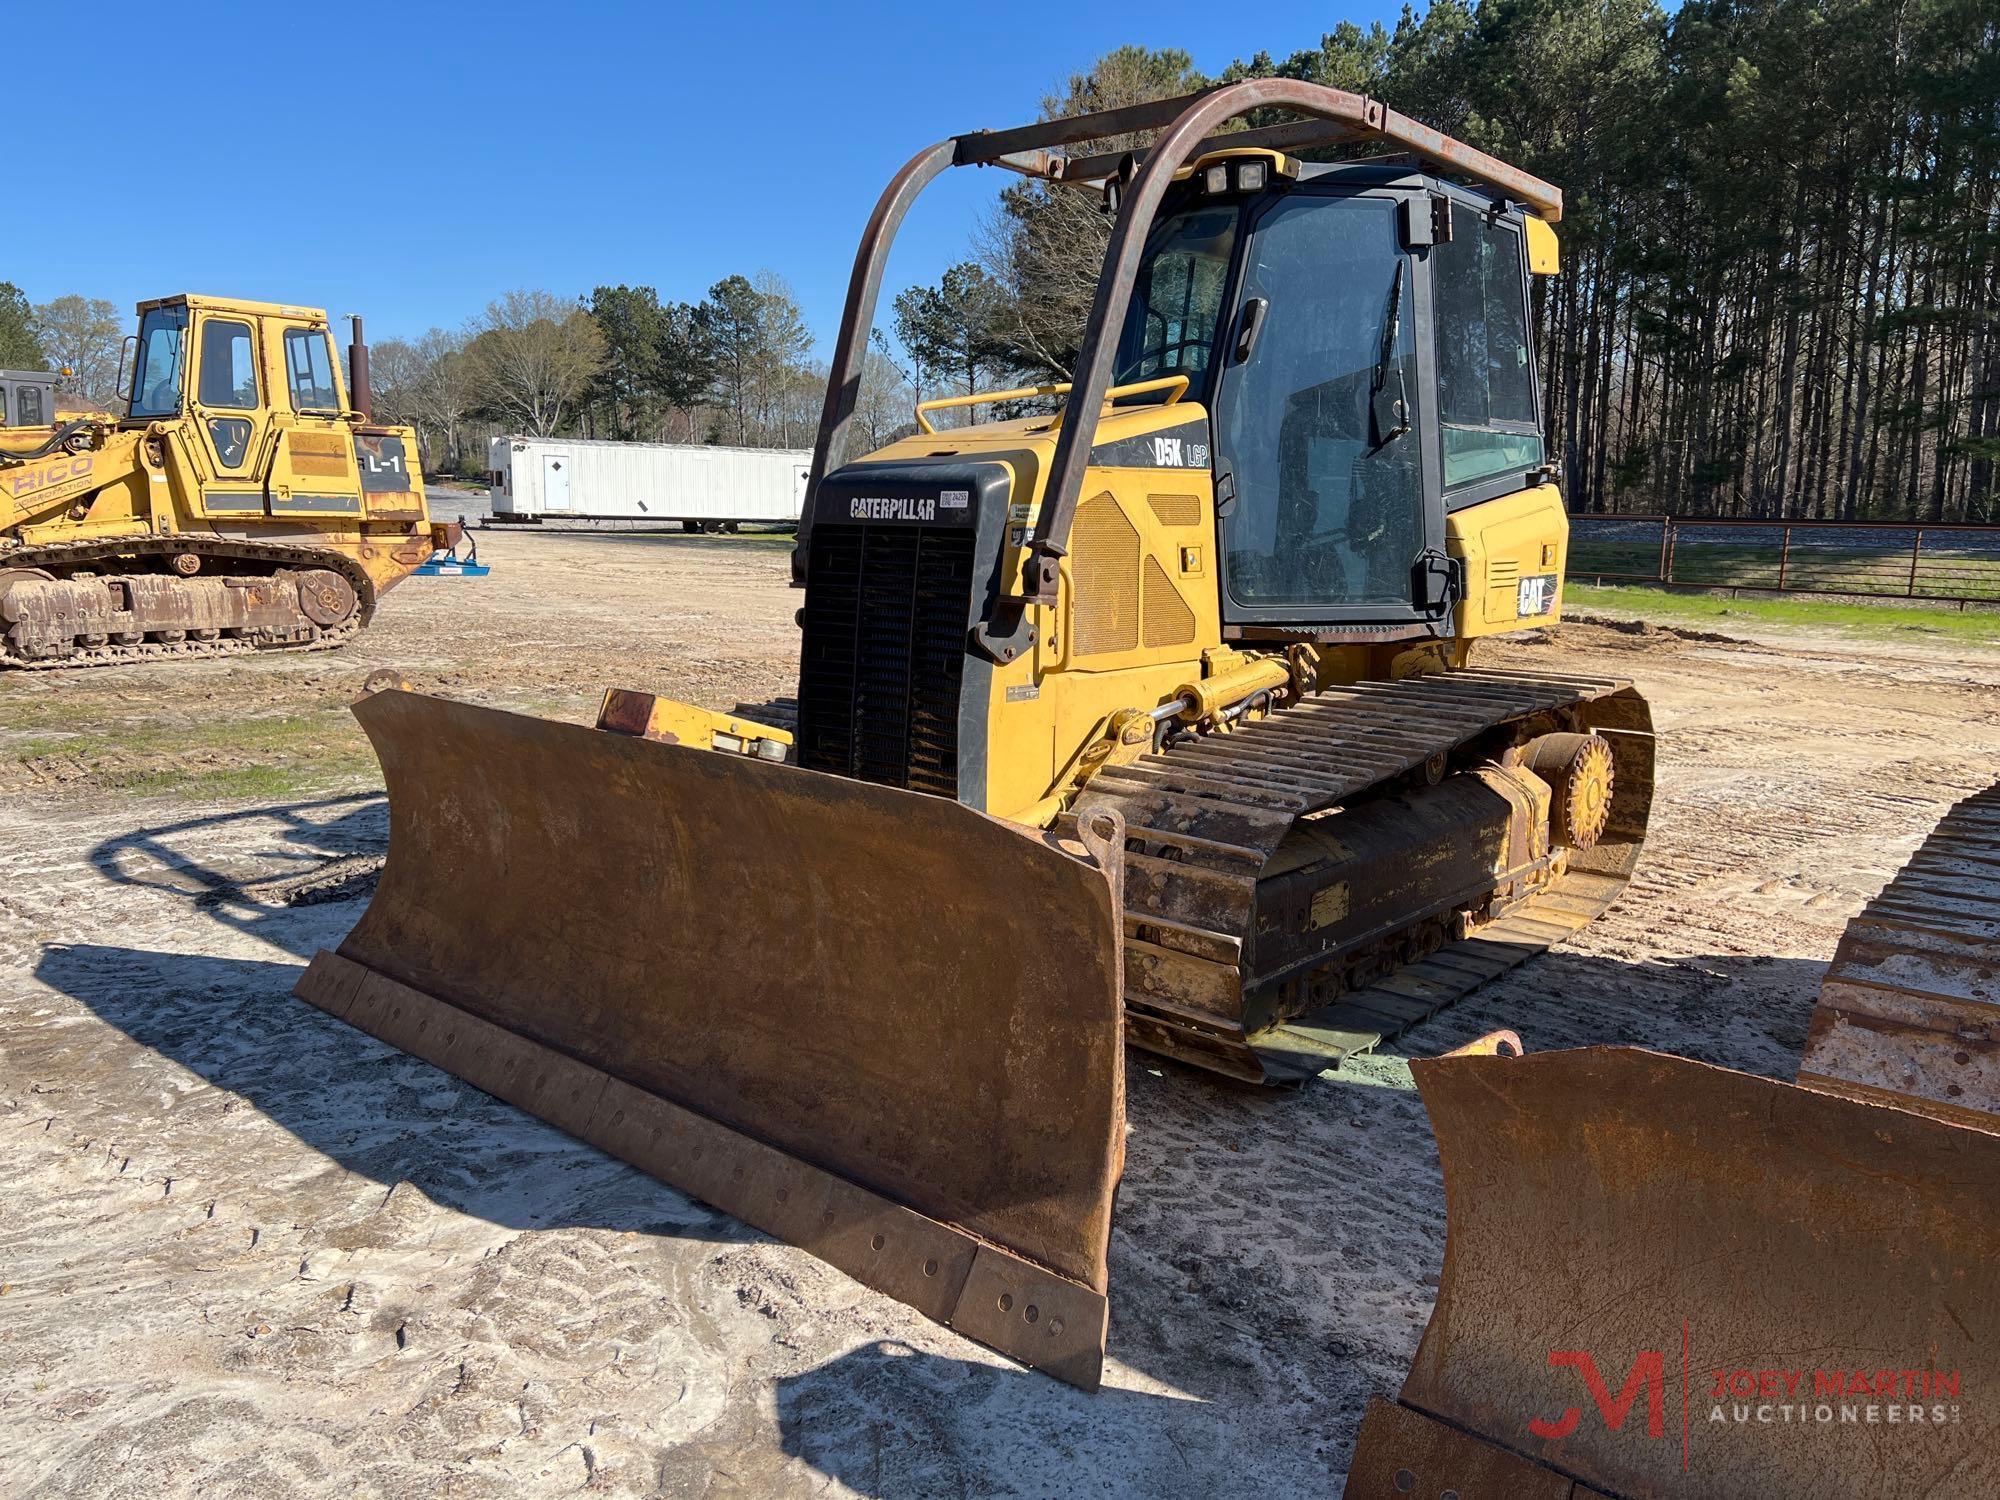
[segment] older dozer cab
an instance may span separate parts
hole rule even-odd
[[[429,522],[412,430],[373,424],[367,417],[366,354],[356,331],[353,401],[342,388],[324,312],[298,307],[180,295],[142,304],[125,414],[58,417],[40,389],[0,427],[0,668],[72,667],[281,649],[321,649],[343,644],[370,621],[379,598],[457,534]]]
[[[880,199],[855,262],[793,566],[804,596],[798,700],[725,714],[614,690],[593,730],[389,690],[357,705],[389,782],[392,850],[375,901],[338,953],[318,956],[299,993],[1029,1363],[1093,1386],[1103,1357],[1107,1231],[1123,1150],[1123,1039],[1241,1080],[1299,1080],[1395,1035],[1594,918],[1626,884],[1647,822],[1653,754],[1647,706],[1624,682],[1477,669],[1475,641],[1557,617],[1567,530],[1542,441],[1527,277],[1555,271],[1558,190],[1361,97],[1289,80],[1260,80],[1157,104],[948,140],[915,156]],[[891,236],[918,190],[951,164],[987,163],[1107,195],[1118,213],[1072,386],[1059,413],[935,431],[931,412],[1033,395],[1002,391],[927,405],[916,435],[859,460],[846,452],[861,365]],[[1399,144],[1425,161],[1310,165],[1291,153],[1338,142]],[[1164,125],[1150,149],[1091,157],[1061,149]],[[1219,126],[1266,107],[1306,118],[1218,136]]]

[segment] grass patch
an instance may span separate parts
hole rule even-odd
[[[1961,612],[1955,608],[1852,603],[1798,596],[1782,598],[1727,598],[1637,586],[1592,586],[1570,583],[1564,590],[1565,604],[1576,610],[1619,614],[1658,623],[1710,627],[1725,635],[1731,628],[1790,628],[1826,630],[1885,640],[1931,637],[1969,643],[2000,645],[2000,611],[1975,608]]]
[[[240,800],[266,802],[282,801],[339,790],[375,767],[371,758],[365,766],[358,763],[344,772],[327,763],[308,765],[247,765],[242,767],[180,770],[163,769],[127,775],[114,774],[98,784],[136,796],[171,795],[193,800],[214,801]]]
[[[105,729],[100,718],[88,732],[48,733],[52,725],[37,725],[31,737],[0,747],[0,756],[21,769],[32,784],[60,789],[120,791],[136,795],[174,795],[219,800],[239,798],[270,800],[326,790],[376,775],[375,760],[360,729],[343,707],[280,715],[222,717],[178,723],[138,723],[127,729]]]

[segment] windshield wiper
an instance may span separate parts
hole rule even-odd
[[[1371,390],[1371,415],[1375,447],[1379,448],[1408,432],[1410,427],[1403,375],[1400,365],[1392,363],[1393,353],[1400,329],[1400,307],[1403,291],[1406,262],[1398,256],[1387,308]]]

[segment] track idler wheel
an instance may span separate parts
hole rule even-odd
[[[1611,809],[1614,773],[1612,748],[1606,739],[1594,733],[1560,733],[1542,736],[1530,743],[1523,758],[1524,766],[1550,785],[1552,793],[1550,817],[1552,838],[1564,846],[1585,851],[1595,846],[1606,829]]]
[[[314,624],[324,628],[340,624],[352,615],[358,602],[354,589],[345,579],[331,570],[313,569],[301,575],[299,583],[300,608]]]

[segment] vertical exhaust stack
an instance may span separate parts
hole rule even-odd
[[[350,394],[353,407],[365,420],[372,420],[372,398],[368,355],[361,314],[350,315],[351,329],[351,341],[348,349]]]

